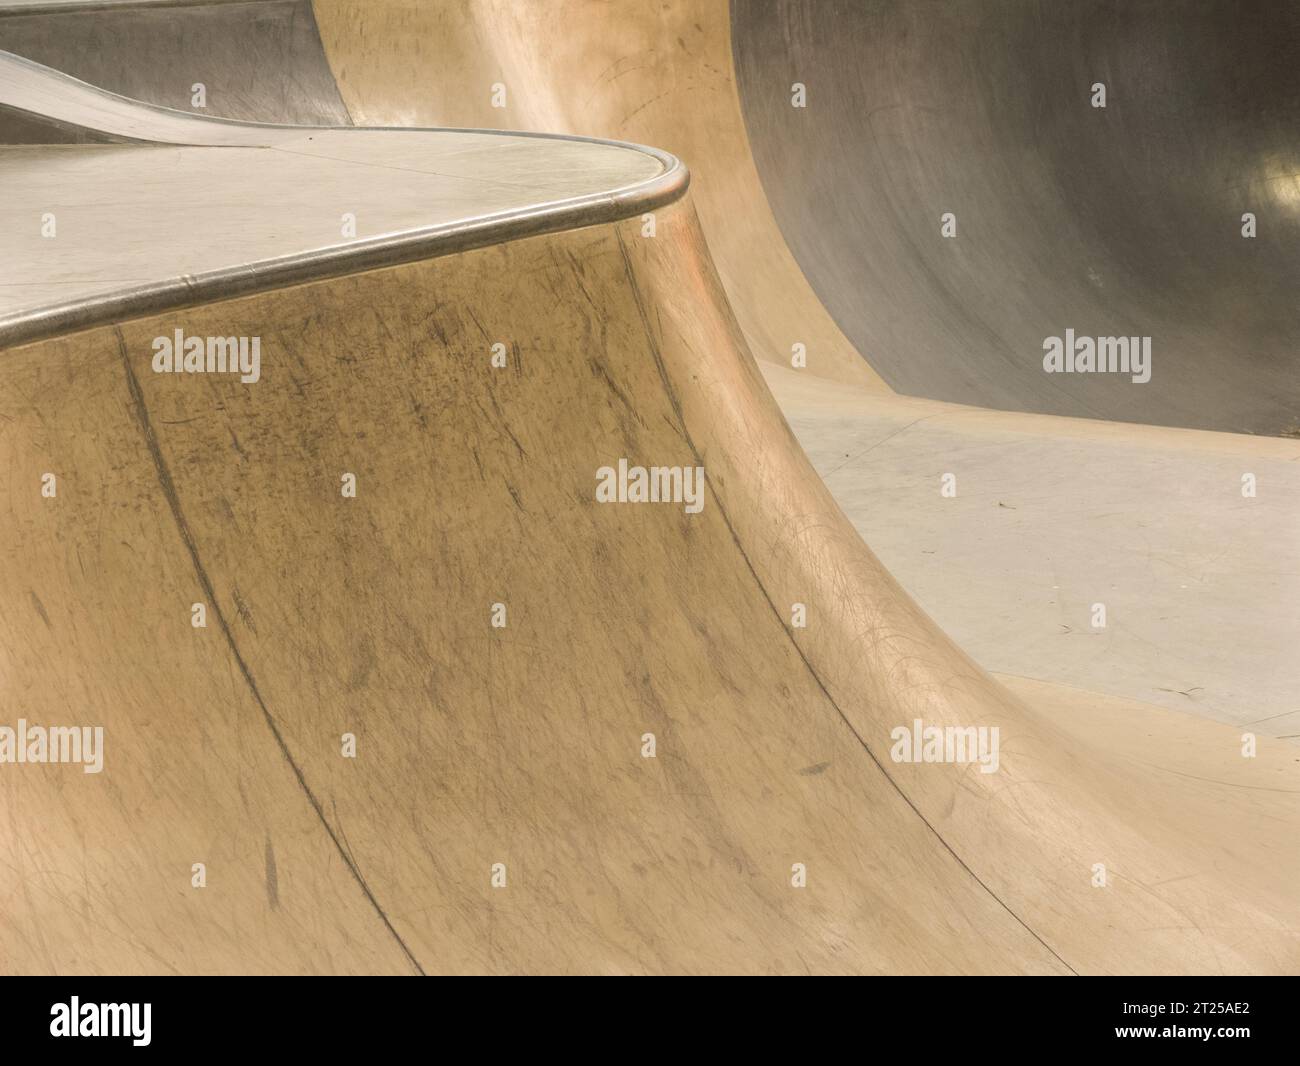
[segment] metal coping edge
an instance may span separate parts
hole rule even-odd
[[[673,203],[685,195],[689,185],[689,170],[677,157],[654,147],[599,138],[471,128],[290,126],[213,119],[175,111],[201,125],[208,122],[265,129],[423,133],[451,132],[601,144],[637,151],[655,158],[664,168],[659,175],[628,186],[369,238],[198,274],[173,277],[130,288],[85,296],[0,316],[0,350],[116,322],[311,282],[434,258],[517,239],[622,220]],[[48,68],[42,68],[105,96],[121,99],[149,110],[167,112],[172,110],[122,97]],[[15,56],[34,68],[43,66]]]

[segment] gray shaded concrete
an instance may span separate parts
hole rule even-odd
[[[951,0],[947,2],[735,0],[731,11],[737,76],[756,162],[782,230],[811,283],[857,349],[893,388],[907,394],[1004,409],[1268,434],[1300,427],[1300,176],[1295,145],[1300,121],[1300,5],[1294,2],[1051,0]],[[1118,374],[1046,374],[1042,342],[1069,328],[1084,336],[1151,336],[1154,375],[1145,385]],[[806,84],[807,107],[791,107],[793,82]],[[1093,83],[1106,84],[1107,107],[1090,106]],[[941,215],[956,215],[956,239],[941,236]],[[1258,236],[1240,236],[1246,211],[1256,215]]]
[[[120,3],[15,4],[12,0],[0,0],[0,50],[12,52],[125,96],[199,114],[260,121],[334,125],[350,122],[326,60],[309,0],[263,0],[259,2],[162,4]],[[206,109],[192,107],[192,86],[197,82],[206,86]]]

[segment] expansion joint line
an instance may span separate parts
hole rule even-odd
[[[302,770],[290,751],[282,733],[264,701],[250,669],[239,648],[227,619],[221,608],[209,575],[200,557],[195,539],[182,510],[178,494],[154,430],[141,387],[131,364],[121,328],[113,328],[137,420],[154,465],[160,485],[201,587],[233,658],[245,682],[261,711],[265,722],[300,788],[358,886],[415,971],[421,975],[426,972],[395,928],[366,881],[357,865],[326,817],[320,802],[309,786]]]
[[[742,544],[725,505],[715,493],[716,504],[736,549],[772,613],[780,630],[784,633],[815,684],[888,783],[959,866],[1024,930],[1072,974],[1078,976],[1078,972],[1064,959],[973,870],[903,790],[836,700],[789,628]],[[677,417],[683,439],[692,452],[697,465],[704,466],[704,459],[690,433],[679,398],[668,374],[656,334],[651,325],[643,297],[622,234],[615,230],[623,260],[625,272],[642,325],[666,395]]]

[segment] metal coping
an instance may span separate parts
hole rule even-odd
[[[656,159],[664,170],[650,179],[608,190],[437,224],[190,275],[175,276],[142,285],[89,295],[0,316],[0,348],[7,348],[115,322],[344,275],[404,264],[531,236],[623,220],[679,200],[689,188],[689,170],[672,154],[644,145],[597,138],[471,128],[320,126],[258,123],[206,117],[123,97],[25,59],[0,51],[5,61],[31,66],[107,98],[202,125],[212,123],[239,128],[296,131],[335,131],[358,135],[376,132],[431,133],[449,132],[599,144],[640,152]],[[207,147],[249,147],[182,142],[144,141],[138,143]]]

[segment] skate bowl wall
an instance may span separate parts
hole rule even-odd
[[[900,590],[840,513],[792,438],[745,346],[687,201],[661,209],[654,239],[636,218],[178,310],[0,351],[6,498],[14,501],[13,537],[0,560],[0,621],[7,690],[31,722],[59,721],[73,707],[103,724],[111,741],[99,776],[40,766],[8,780],[0,918],[6,966],[18,972],[1077,972],[1288,971],[1298,955],[1295,756],[1267,746],[1243,768],[1232,729],[1125,715],[1102,725],[1021,701],[969,662]],[[191,334],[260,335],[264,370],[257,384],[151,373],[151,339],[181,327]],[[706,470],[704,507],[600,505],[597,471],[623,458]],[[1000,730],[999,767],[891,759],[895,729],[915,723]],[[488,362],[494,338],[511,352],[503,369]],[[39,492],[42,471],[58,473],[57,498]],[[192,863],[205,862],[209,888],[191,887]],[[1089,881],[1097,862],[1112,872],[1106,892]]]
[[[1276,435],[1300,429],[1300,80],[1300,4],[1199,0],[1179,4],[1002,0],[898,3],[891,0],[733,0],[732,33],[740,92],[758,171],[792,253],[839,326],[890,386],[902,393],[994,408]],[[1121,373],[1045,373],[1044,341],[1069,329],[1078,337],[1150,337],[1152,374],[1144,385]],[[792,107],[791,86],[806,85],[806,107]],[[955,238],[941,233],[945,214],[955,219]],[[1246,214],[1254,216],[1255,236],[1243,237]]]

